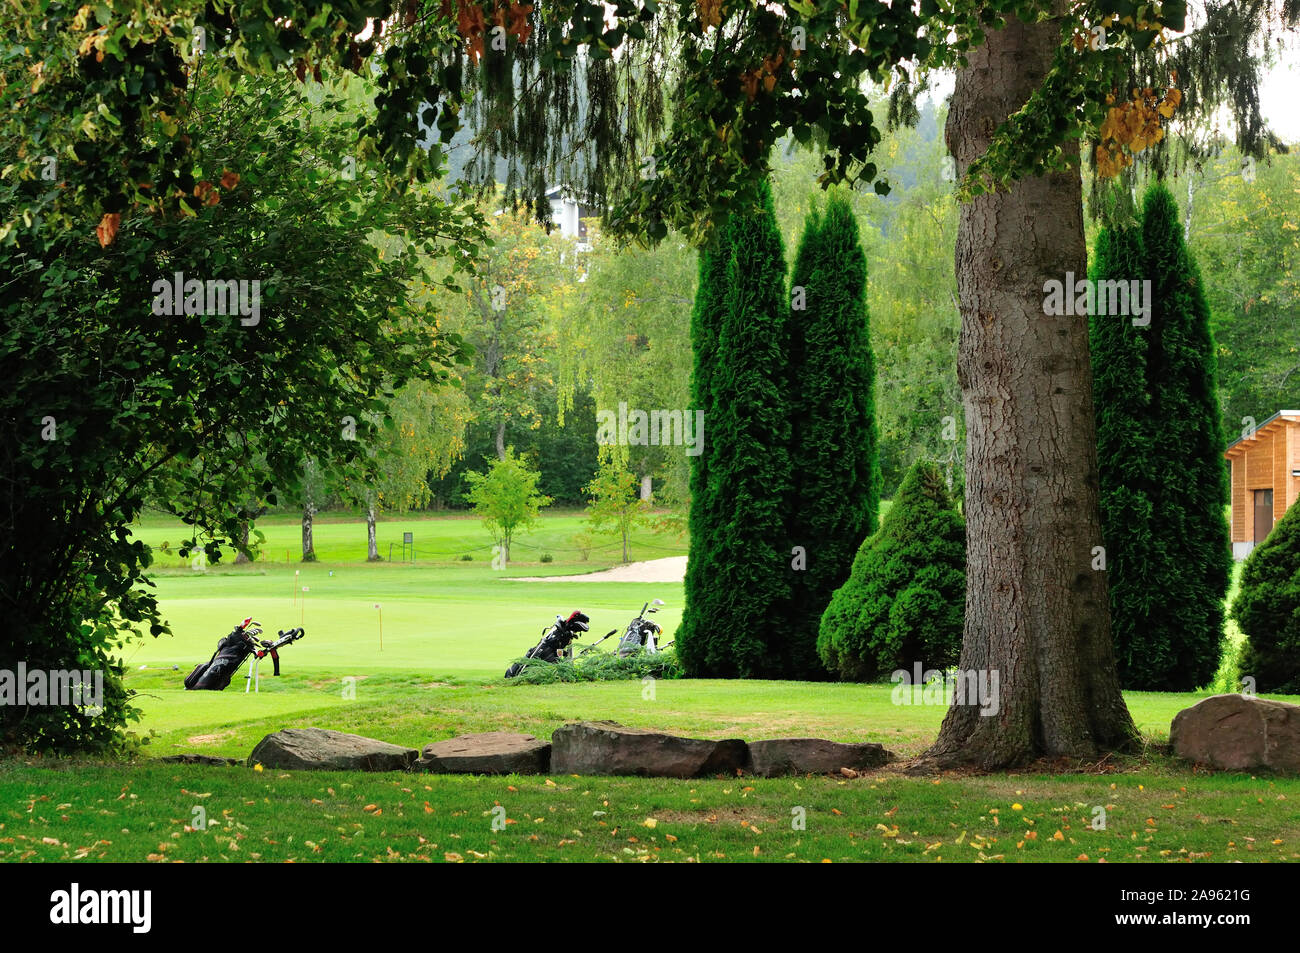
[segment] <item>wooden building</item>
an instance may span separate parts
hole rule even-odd
[[[1253,431],[1230,444],[1224,454],[1230,465],[1231,504],[1231,536],[1234,559],[1244,559],[1257,543],[1264,540],[1276,522],[1300,495],[1300,410],[1283,410],[1263,421]]]

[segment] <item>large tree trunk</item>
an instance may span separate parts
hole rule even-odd
[[[377,505],[373,503],[369,503],[366,508],[368,543],[368,561],[380,561],[380,557],[377,546],[376,526],[377,516]]]
[[[495,447],[499,460],[506,460],[505,432],[506,430],[506,419],[503,417],[498,424],[495,439]]]
[[[1086,316],[1060,317],[1044,315],[1044,282],[1086,275],[1080,175],[1076,170],[1018,182],[1009,192],[981,195],[961,208],[956,257],[962,319],[959,365],[966,421],[967,596],[961,670],[998,674],[996,714],[980,714],[990,706],[952,704],[934,746],[917,762],[916,771],[964,765],[993,770],[1045,756],[1092,758],[1101,751],[1129,747],[1137,734],[1120,692],[1112,648],[1105,573],[1093,570],[1092,547],[1101,545],[1096,450]],[[1028,26],[1012,20],[973,55],[958,76],[945,134],[960,171],[985,150],[996,127],[1039,86],[1060,37],[1059,25],[1049,22]]]
[[[316,509],[311,503],[304,504],[301,526],[302,544],[302,562],[309,562],[316,561],[316,555],[314,551],[314,516]]]

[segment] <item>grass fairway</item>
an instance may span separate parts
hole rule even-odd
[[[302,625],[308,636],[282,653],[286,672],[328,672],[330,676],[393,672],[461,679],[499,676],[511,660],[529,650],[555,615],[581,608],[591,616],[593,633],[623,627],[648,599],[663,598],[667,604],[658,618],[669,634],[675,630],[682,608],[682,584],[509,582],[510,576],[573,575],[607,568],[621,560],[621,544],[611,533],[596,537],[589,560],[583,560],[569,539],[583,527],[576,513],[547,515],[535,531],[521,536],[514,548],[515,561],[502,571],[491,568],[490,540],[477,519],[454,516],[380,523],[381,554],[407,530],[415,535],[418,561],[365,563],[365,523],[349,519],[317,520],[315,533],[318,563],[263,561],[195,570],[174,555],[161,557],[154,576],[159,598],[174,634],[138,643],[123,655],[130,669],[178,666],[183,674],[209,657],[218,640],[248,615],[262,622],[266,633]],[[672,536],[639,533],[631,546],[634,561],[686,554],[685,542]],[[274,557],[285,546],[300,554],[298,521],[281,517],[258,525],[268,540],[263,551]],[[137,536],[156,548],[165,540],[175,548],[185,529],[174,522],[150,521],[137,528]],[[554,562],[542,564],[535,557],[554,550]],[[457,559],[462,552],[476,556],[468,562]]]
[[[670,634],[681,620],[682,584],[616,583],[512,583],[506,576],[535,574],[536,566],[496,572],[485,566],[314,563],[295,568],[242,566],[203,574],[165,573],[156,577],[157,591],[174,634],[132,645],[123,656],[130,668],[178,665],[186,675],[196,663],[208,660],[218,640],[248,615],[261,621],[266,634],[303,625],[307,637],[282,651],[282,668],[287,672],[328,671],[332,673],[420,672],[441,677],[474,678],[502,675],[510,660],[527,652],[554,617],[580,608],[592,617],[592,632],[622,628],[649,598],[663,598],[667,604],[657,618]]]
[[[354,732],[413,747],[471,732],[514,729],[545,737],[567,721],[604,719],[696,737],[757,739],[796,736],[880,742],[906,760],[929,746],[945,714],[943,705],[895,705],[891,685],[709,680],[513,685],[499,679],[508,662],[529,648],[553,615],[581,608],[592,617],[592,639],[624,624],[652,597],[668,603],[658,618],[670,636],[681,619],[681,584],[509,581],[512,575],[565,575],[609,567],[618,556],[563,553],[559,545],[579,529],[576,516],[550,515],[526,541],[556,550],[553,563],[521,562],[496,572],[484,558],[461,562],[455,555],[484,536],[477,522],[459,517],[381,524],[381,540],[404,529],[443,548],[412,563],[364,563],[364,526],[355,522],[317,522],[316,536],[324,561],[312,564],[267,561],[195,572],[174,556],[163,560],[154,582],[174,634],[133,644],[124,656],[150,742],[140,764],[10,759],[0,762],[0,860],[201,861],[755,860],[1066,861],[1300,860],[1300,780],[1199,773],[1162,753],[1172,717],[1203,695],[1128,693],[1129,707],[1150,745],[1144,754],[1091,766],[1039,766],[1062,773],[912,779],[893,766],[864,778],[670,780],[291,773],[159,763],[157,756],[187,752],[243,758],[267,732],[310,725]],[[268,632],[303,624],[307,638],[283,650],[281,678],[264,677],[260,694],[244,694],[242,673],[225,692],[186,693],[181,681],[246,614],[260,619]],[[635,559],[685,553],[683,542],[653,536]],[[270,547],[296,541],[297,522],[282,519],[264,527]],[[172,523],[140,526],[139,535],[153,544],[183,538]],[[1107,811],[1106,830],[1091,827],[1097,806]]]
[[[415,563],[461,563],[467,554],[471,563],[491,564],[493,540],[478,518],[463,512],[379,519],[376,535],[380,558],[401,562],[403,533],[412,533]],[[518,535],[512,545],[511,560],[522,566],[540,567],[542,555],[550,555],[560,571],[586,571],[603,568],[622,560],[621,539],[613,532],[593,534],[586,560],[573,537],[588,531],[582,511],[547,510],[534,528]],[[364,564],[368,552],[365,519],[355,515],[329,513],[315,517],[313,539],[315,552],[320,562]],[[301,559],[301,521],[295,516],[277,514],[258,519],[256,529],[265,537],[259,548],[258,564],[300,565]],[[140,521],[133,535],[153,547],[157,569],[190,569],[192,560],[180,558],[176,551],[192,529],[169,517],[152,517]],[[641,529],[632,536],[629,559],[636,561],[686,554],[686,539],[667,533],[656,533]],[[169,551],[160,549],[165,542]]]

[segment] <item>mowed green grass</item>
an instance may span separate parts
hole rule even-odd
[[[607,568],[621,562],[621,544],[611,533],[598,536],[588,561],[575,552],[555,550],[553,563],[536,562],[537,555],[567,541],[583,527],[577,514],[554,514],[515,543],[513,563],[501,570],[492,569],[490,538],[477,519],[455,516],[379,523],[381,542],[410,530],[416,538],[418,561],[365,563],[365,523],[324,518],[315,524],[317,563],[261,561],[239,565],[227,562],[197,572],[175,556],[161,556],[153,581],[173,634],[132,646],[123,657],[131,668],[177,665],[185,671],[209,657],[217,641],[248,615],[262,622],[266,635],[302,625],[308,635],[283,652],[285,670],[300,672],[418,672],[475,679],[501,673],[510,660],[524,653],[557,615],[581,609],[591,615],[593,632],[623,627],[648,599],[661,598],[667,603],[658,619],[672,633],[681,617],[681,584],[512,583],[510,576],[571,576]],[[634,561],[686,554],[685,541],[669,534],[637,533],[631,550]],[[298,522],[283,517],[258,524],[267,539],[263,552],[274,556],[292,543],[291,553],[300,553]],[[185,529],[180,524],[156,520],[138,526],[136,536],[156,548],[166,540],[175,548]],[[487,544],[488,550],[467,563],[452,556]]]
[[[158,734],[150,748],[156,755],[192,751],[243,757],[262,736],[285,726],[312,724],[369,734],[414,747],[469,731],[515,729],[545,736],[567,721],[603,718],[704,737],[774,737],[811,733],[839,740],[878,740],[904,756],[916,755],[932,741],[944,714],[944,707],[894,705],[890,685],[696,680],[659,682],[651,699],[640,682],[527,686],[502,684],[500,677],[508,663],[528,650],[554,616],[582,608],[593,620],[587,642],[623,625],[651,598],[667,602],[657,617],[670,639],[680,621],[683,597],[681,583],[512,582],[511,576],[578,573],[607,567],[616,560],[559,555],[552,564],[515,564],[499,572],[483,561],[404,564],[384,562],[255,563],[209,570],[165,569],[155,575],[158,594],[174,634],[135,643],[123,656],[144,717],[140,729]],[[245,694],[242,673],[225,692],[184,692],[183,678],[239,620],[250,614],[262,622],[267,634],[302,624],[307,637],[282,651],[282,678],[272,678],[266,664],[260,694]],[[1203,695],[1128,693],[1129,706],[1140,729],[1155,743],[1165,740],[1172,717]],[[410,522],[417,539],[447,539],[483,533],[477,521],[451,516]],[[574,514],[548,514],[530,538],[546,543],[574,533],[579,525]],[[318,521],[316,533],[321,548],[340,547],[359,524]],[[141,527],[138,534],[155,545],[178,525],[156,522]],[[281,519],[265,532],[297,532],[298,524]],[[656,546],[673,541],[654,536]]]
[[[295,568],[246,566],[198,574],[167,574],[156,577],[157,592],[173,634],[144,640],[127,649],[123,657],[131,668],[177,665],[187,673],[197,662],[207,661],[218,640],[248,615],[262,623],[265,637],[301,625],[306,637],[282,650],[282,667],[288,672],[421,672],[437,676],[478,677],[502,674],[509,661],[530,649],[554,618],[580,608],[591,617],[592,633],[623,628],[648,599],[661,598],[666,604],[657,617],[668,633],[675,631],[682,609],[682,584],[544,583],[512,582],[507,576],[536,573],[536,567],[495,572],[484,566],[416,566],[315,563]]]
[[[667,601],[659,620],[671,634],[681,618],[681,584],[513,583],[508,576],[565,574],[606,568],[620,557],[555,552],[555,562],[492,571],[487,560],[367,564],[347,555],[362,524],[320,522],[317,549],[341,558],[312,565],[266,562],[215,569],[162,568],[154,581],[175,634],[133,645],[124,658],[150,743],[140,764],[13,760],[0,762],[0,860],[411,860],[415,861],[548,860],[680,861],[757,860],[1069,861],[1300,860],[1300,780],[1198,772],[1161,751],[1173,716],[1202,695],[1127,693],[1128,705],[1151,746],[1142,756],[1111,760],[1078,773],[911,779],[892,767],[863,778],[752,779],[510,778],[284,772],[161,764],[152,757],[188,751],[243,758],[262,737],[281,728],[312,725],[359,733],[415,748],[470,731],[513,730],[545,737],[568,721],[603,719],[695,737],[749,739],[798,736],[881,742],[903,760],[918,754],[934,739],[946,710],[942,705],[895,705],[891,685],[703,680],[514,686],[499,679],[508,661],[527,650],[554,615],[581,608],[592,617],[592,637],[622,626],[651,597]],[[225,692],[186,693],[180,682],[236,622],[251,613],[271,632],[303,623],[308,636],[282,652],[283,677],[263,679],[261,694],[244,694],[242,676]],[[483,534],[476,521],[453,517],[411,522],[417,539],[470,542]],[[534,539],[553,546],[578,529],[573,515],[548,516]],[[152,543],[181,538],[175,525],[145,524],[138,534]],[[266,534],[279,542],[296,538],[297,523],[273,521]],[[1090,826],[1098,805],[1109,814],[1106,831]],[[505,829],[492,829],[496,808],[504,808]],[[195,830],[196,807],[214,824]],[[636,559],[675,554],[635,550]]]
[[[1300,858],[1300,815],[1293,809],[1300,782],[1232,775],[1197,776],[1160,762],[1144,764],[1137,773],[911,778],[888,772],[851,780],[827,778],[673,780],[587,777],[466,777],[411,774],[297,773],[170,765],[34,764],[0,761],[0,859],[12,861],[397,861],[430,862],[531,861],[664,861],[1156,862],[1294,861]],[[1098,808],[1105,812],[1105,830],[1093,829]]]
[[[401,562],[403,533],[413,533],[416,563],[457,562],[466,554],[479,564],[490,565],[494,542],[478,517],[464,512],[380,518],[375,529],[380,558]],[[565,567],[563,571],[579,572],[606,567],[622,560],[621,538],[611,531],[593,534],[590,553],[585,561],[573,536],[589,532],[582,510],[546,510],[537,526],[518,535],[512,545],[511,560],[521,566],[540,567],[543,554],[551,555],[555,563],[547,568]],[[363,516],[346,513],[324,513],[314,518],[313,543],[318,560],[329,563],[348,562],[364,564],[367,556],[367,531]],[[274,514],[258,519],[255,529],[262,534],[258,563],[300,564],[302,550],[300,518],[292,515]],[[193,560],[183,559],[175,552],[193,529],[167,516],[147,516],[134,529],[134,536],[153,547],[156,569],[189,569]],[[686,554],[686,539],[673,534],[637,529],[632,538],[629,557],[634,561]],[[223,555],[223,566],[234,557]],[[161,551],[166,542],[169,552]]]

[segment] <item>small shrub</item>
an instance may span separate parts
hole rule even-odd
[[[952,506],[941,472],[932,462],[918,462],[908,472],[878,532],[864,543],[855,558],[849,579],[833,596],[821,620],[817,649],[828,669],[844,679],[861,681],[883,678],[896,669],[910,669],[919,661],[925,669],[945,669],[958,663],[962,639],[965,592],[965,522]]]
[[[672,651],[651,654],[640,652],[625,658],[619,658],[616,654],[599,652],[551,663],[535,660],[515,659],[524,663],[524,670],[514,678],[505,681],[509,684],[547,684],[557,682],[584,682],[610,680],[638,680],[648,677],[659,679],[676,679],[682,677],[680,664]]]
[[[582,560],[586,562],[589,558],[592,548],[592,536],[588,533],[580,533],[571,537],[571,541],[579,553]]]
[[[459,561],[473,561],[473,555],[466,553],[468,554],[463,554],[459,557]]]
[[[544,553],[540,558],[541,563],[549,563],[553,562],[553,556],[548,553]]]
[[[1273,528],[1264,542],[1255,547],[1243,566],[1239,593],[1233,603],[1231,613],[1246,638],[1240,661],[1240,675],[1254,677],[1257,692],[1300,694],[1300,505],[1293,504]]]

